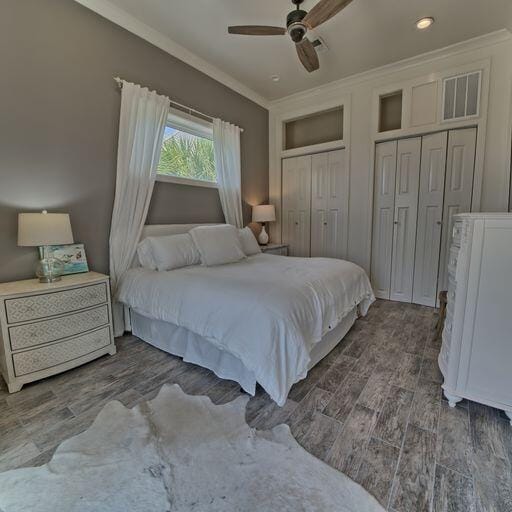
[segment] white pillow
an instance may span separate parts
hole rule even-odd
[[[244,228],[239,230],[239,235],[241,243],[242,249],[247,256],[255,255],[256,254],[261,253],[261,249],[252,231],[248,226]]]
[[[188,234],[181,234],[146,238],[151,248],[154,267],[159,271],[169,270],[200,264],[200,256],[190,235]]]
[[[140,242],[137,247],[137,255],[138,261],[142,267],[152,270],[156,270],[156,264],[155,264],[151,248],[151,244],[149,238],[146,238]]]
[[[240,241],[237,228],[231,225],[221,225],[219,226],[201,226],[191,229],[190,234],[201,256],[201,261],[203,265],[208,266],[222,265],[223,264],[237,262],[245,257]]]

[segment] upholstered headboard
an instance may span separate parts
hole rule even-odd
[[[200,226],[215,225],[219,225],[216,223],[207,223],[203,224],[165,224],[145,225],[143,228],[140,239],[141,240],[149,236],[163,236],[177,234],[181,234],[188,233],[192,228]]]

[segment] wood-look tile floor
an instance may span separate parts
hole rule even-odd
[[[441,379],[436,360],[441,342],[434,338],[435,310],[428,308],[379,300],[371,309],[367,317],[358,321],[344,340],[299,383],[293,387],[286,405],[279,409],[260,388],[247,405],[247,422],[256,428],[266,429],[283,422],[288,423],[296,439],[313,454],[357,481],[378,499],[386,509],[396,512],[446,511],[455,512],[512,512],[512,428],[500,411],[465,400],[452,410],[442,398]],[[118,352],[68,372],[25,387],[21,392],[9,396],[2,381],[0,391],[0,471],[16,467],[40,465],[48,461],[58,444],[88,427],[104,404],[115,398],[130,408],[145,398],[153,398],[164,383],[178,383],[188,394],[207,394],[216,404],[230,401],[242,393],[236,383],[220,380],[212,373],[162,352],[131,336],[125,336],[117,340]]]

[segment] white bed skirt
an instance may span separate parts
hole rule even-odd
[[[227,352],[219,349],[205,338],[192,332],[185,328],[160,320],[151,319],[131,309],[131,321],[132,333],[146,342],[166,352],[183,358],[184,361],[199,365],[212,371],[220,378],[236,381],[248,394],[255,395],[256,379],[254,373],[246,368],[241,360]],[[310,355],[311,359],[307,369],[312,368],[322,359],[340,342],[350,329],[357,318],[357,307],[354,307],[336,327],[324,335],[321,341],[315,345]]]

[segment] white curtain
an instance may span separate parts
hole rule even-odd
[[[154,185],[166,121],[170,105],[169,99],[145,88],[123,81],[122,90],[117,164],[116,187],[110,234],[110,269],[112,289],[114,300],[120,278],[130,268],[147,214]],[[125,325],[122,305],[114,301],[114,328],[115,336],[120,336],[124,331]]]
[[[213,124],[214,153],[220,199],[226,223],[242,228],[243,222],[241,196],[241,167],[240,144],[240,128],[236,126],[218,119],[214,119]]]

